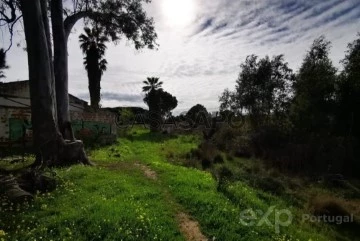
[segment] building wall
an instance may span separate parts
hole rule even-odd
[[[82,112],[70,112],[70,114],[74,131],[78,131],[81,129],[89,129],[95,134],[102,134],[100,133],[109,134],[116,134],[116,115],[111,112],[106,110],[102,110],[94,111],[89,108]]]
[[[19,136],[23,137],[23,131],[22,127],[23,127],[22,123],[30,123],[31,121],[31,112],[29,108],[7,108],[4,107],[0,108],[0,142],[6,142],[10,140],[15,140],[19,138]],[[31,139],[31,131],[28,129],[26,133],[27,138]]]
[[[0,143],[4,142],[17,140],[22,137],[24,133],[31,139],[31,131],[25,128],[30,128],[31,119],[29,81],[17,81],[19,82],[0,83]],[[91,130],[93,134],[99,134],[103,133],[108,134],[116,134],[115,115],[109,111],[101,110],[95,112],[89,108],[87,102],[69,94],[69,107],[72,124],[75,130],[86,129]]]
[[[22,138],[25,130],[26,141],[30,141],[32,136],[31,125],[31,112],[30,108],[8,107],[0,107],[0,143],[5,143],[9,141],[16,141]],[[116,116],[112,113],[108,111],[103,111],[101,110],[97,112],[86,110],[81,111],[70,111],[70,114],[74,131],[78,131],[82,129],[86,129],[90,130],[94,134],[112,134],[116,135],[116,123],[115,125]]]

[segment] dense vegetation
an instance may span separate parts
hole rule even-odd
[[[358,176],[360,172],[359,120],[360,72],[359,64],[360,56],[360,38],[349,44],[345,57],[342,61],[343,67],[342,71],[337,70],[329,58],[331,43],[322,36],[315,40],[306,55],[298,72],[294,73],[288,66],[282,55],[275,56],[271,59],[267,57],[260,59],[254,55],[248,56],[243,64],[237,81],[235,91],[230,91],[226,89],[220,97],[220,110],[243,117],[242,128],[238,128],[232,138],[225,138],[221,141],[236,142],[240,145],[226,151],[237,151],[241,149],[244,154],[254,156],[271,161],[273,165],[277,165],[294,171],[318,173],[340,173],[352,176]]]
[[[302,214],[310,212],[319,205],[330,200],[347,208],[354,208],[352,213],[360,214],[355,202],[346,201],[342,198],[356,193],[351,189],[331,189],[324,183],[312,183],[308,180],[280,175],[275,169],[267,170],[259,161],[239,158],[232,158],[220,152],[224,162],[215,164],[208,172],[184,166],[197,166],[197,159],[189,157],[190,151],[197,148],[201,141],[201,135],[193,134],[169,134],[153,133],[148,130],[136,128],[129,131],[118,139],[118,143],[108,147],[96,148],[90,151],[91,160],[96,163],[98,167],[75,166],[63,169],[53,169],[61,184],[54,192],[37,195],[35,201],[24,206],[17,206],[2,199],[0,213],[8,218],[0,220],[0,238],[7,240],[130,240],[186,240],[186,236],[179,228],[178,213],[187,213],[197,220],[204,235],[210,239],[225,240],[353,240],[359,235],[351,227],[301,221]],[[281,226],[278,233],[273,226],[265,224],[258,226],[246,226],[241,224],[240,213],[249,208],[266,212],[274,204],[279,211],[284,208],[289,209],[294,216],[292,224],[286,227]],[[218,172],[225,167],[238,178],[225,183],[219,189],[219,180],[213,171]],[[275,193],[272,185],[265,186],[271,181],[281,187]],[[273,223],[276,213],[272,213],[268,219]]]

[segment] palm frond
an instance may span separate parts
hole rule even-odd
[[[147,92],[152,88],[149,86],[144,86],[143,88],[143,92]]]

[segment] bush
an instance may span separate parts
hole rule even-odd
[[[270,177],[267,177],[263,178],[257,179],[255,185],[259,188],[266,192],[273,193],[271,194],[279,195],[285,192],[285,188],[283,184],[278,180]]]
[[[351,216],[350,212],[346,209],[345,204],[342,200],[339,199],[334,197],[326,196],[321,195],[314,198],[310,201],[310,209],[313,214],[317,216],[319,216],[326,215],[330,217],[343,216]]]
[[[221,154],[217,154],[214,158],[213,162],[216,164],[220,164],[225,162],[224,161],[223,158]]]

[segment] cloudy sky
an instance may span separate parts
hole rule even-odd
[[[360,0],[155,0],[150,4],[145,6],[149,15],[154,18],[160,46],[158,50],[149,50],[135,51],[133,45],[125,40],[117,45],[109,44],[106,55],[109,65],[102,79],[102,106],[144,106],[141,90],[142,82],[149,76],[159,77],[164,83],[164,89],[177,97],[179,104],[174,112],[179,113],[198,103],[213,111],[218,109],[218,97],[225,88],[233,89],[240,69],[239,65],[243,62],[247,55],[256,54],[260,56],[284,54],[286,60],[294,70],[298,69],[314,38],[324,35],[332,42],[331,57],[335,66],[341,68],[339,62],[344,56],[347,44],[355,39],[360,29]],[[82,23],[78,23],[70,38],[69,47],[69,92],[88,101],[87,76],[83,66],[82,54],[79,48],[78,37],[82,30]],[[6,72],[7,78],[5,82],[28,79],[26,54],[21,47],[14,46],[8,53],[8,63],[11,68]],[[8,43],[7,33],[2,32],[0,44],[6,47]],[[21,27],[19,33],[14,42],[23,46]]]

